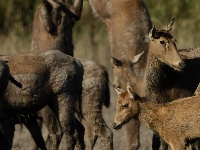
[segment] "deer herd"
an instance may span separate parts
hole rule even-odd
[[[80,19],[83,5],[83,0],[68,0],[64,1],[56,0],[43,0],[37,9],[34,17],[31,47],[31,51],[12,55],[0,55],[0,80],[1,84],[0,91],[0,149],[4,150],[8,150],[12,149],[15,128],[15,124],[19,123],[24,124],[31,134],[35,142],[34,149],[39,148],[43,150],[49,149],[58,150],[63,135],[65,135],[66,149],[85,149],[89,150],[94,149],[95,143],[99,138],[102,150],[113,150],[113,134],[103,118],[102,110],[103,106],[109,107],[110,103],[109,76],[106,68],[90,60],[74,57],[74,47],[72,39],[73,28],[76,22]],[[175,17],[165,26],[161,29],[156,29],[152,24],[147,8],[142,0],[88,0],[93,11],[101,20],[106,25],[111,52],[111,63],[113,66],[113,84],[118,96],[116,104],[116,112],[113,125],[113,129],[119,129],[126,124],[127,138],[123,140],[127,142],[127,150],[136,150],[140,148],[140,136],[139,132],[140,124],[144,124],[154,132],[151,149],[155,150],[162,149],[169,149],[168,144],[173,150],[194,149],[200,149],[200,102],[200,85],[200,48],[182,49],[177,49],[176,44],[176,40],[171,34],[175,20]],[[48,130],[48,137],[45,143],[38,121],[43,122]]]

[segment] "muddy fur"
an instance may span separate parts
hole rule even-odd
[[[13,74],[14,78],[22,84],[22,89],[17,88],[10,83],[9,83],[4,95],[5,97],[1,102],[1,106],[0,111],[6,113],[30,113],[35,112],[48,105],[58,118],[60,122],[64,132],[67,138],[66,139],[68,149],[73,148],[74,144],[73,138],[74,126],[74,118],[75,104],[78,99],[80,99],[82,86],[81,88],[83,74],[83,70],[82,66],[79,61],[78,61],[72,57],[68,56],[63,53],[59,51],[49,51],[47,52],[41,52],[43,53],[33,52],[25,53],[14,55],[1,56],[0,59],[8,61],[9,66],[11,74]]]
[[[110,95],[109,86],[108,73],[104,66],[100,65],[88,60],[79,59],[83,66],[84,72],[82,88],[83,88],[82,94],[81,105],[78,103],[76,109],[81,122],[85,128],[85,141],[86,149],[93,149],[95,143],[98,138],[102,141],[102,149],[113,149],[113,142],[112,131],[108,127],[105,122],[102,115],[102,108],[104,104],[108,108],[110,104]],[[51,10],[48,10],[49,5],[42,3],[37,10],[34,20],[33,33],[31,49],[33,51],[48,51],[54,49],[60,50],[66,54],[73,56],[72,31],[75,21],[69,13],[61,10],[60,13],[63,14],[60,19],[60,20],[64,21],[61,24],[54,26],[56,30],[56,34],[47,30],[43,27],[45,22],[48,22],[47,26],[51,26],[53,18],[49,15]],[[41,14],[45,11],[46,16],[44,18]],[[48,118],[47,116],[51,114],[49,111],[44,118]],[[57,124],[58,133],[59,131],[59,124]],[[80,112],[79,106],[82,110]],[[57,139],[61,139],[58,136]]]

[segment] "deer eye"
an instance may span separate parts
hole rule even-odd
[[[123,108],[121,109],[128,108],[128,104],[127,103],[123,105],[122,107]]]
[[[164,46],[166,45],[166,42],[164,41],[160,41],[160,44]]]

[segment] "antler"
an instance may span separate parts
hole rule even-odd
[[[170,22],[170,23],[167,24],[163,29],[168,32],[170,32],[173,28],[174,23],[175,21],[175,17],[173,17]]]

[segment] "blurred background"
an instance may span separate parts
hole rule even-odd
[[[145,3],[150,14],[151,19],[156,28],[160,28],[170,21],[171,17],[176,17],[175,28],[172,33],[177,40],[177,44],[178,48],[183,48],[200,47],[200,0],[150,0],[144,0]],[[0,54],[15,54],[24,51],[29,51],[30,47],[32,28],[32,23],[35,11],[37,7],[41,0],[0,0]],[[73,38],[75,49],[75,56],[96,61],[98,63],[105,65],[108,69],[110,75],[110,86],[112,81],[112,67],[110,64],[110,51],[107,39],[107,34],[106,29],[104,25],[99,19],[94,16],[90,7],[88,1],[85,0],[81,19],[75,26],[73,33]],[[115,111],[115,107],[116,95],[114,91],[111,85],[111,98],[112,104],[110,109],[104,111],[104,115],[107,123],[110,128],[112,128],[112,124],[113,118]],[[16,137],[13,149],[26,149],[30,146],[28,141],[26,137],[29,133],[21,134],[21,131],[16,130]],[[125,140],[124,130],[119,131],[114,131],[114,145],[115,149],[123,150],[126,143]],[[142,139],[146,145],[150,145],[151,139],[148,138],[150,131],[146,133],[143,133],[145,138]],[[141,149],[148,149],[144,143],[141,147]],[[99,146],[95,149],[101,149]]]

